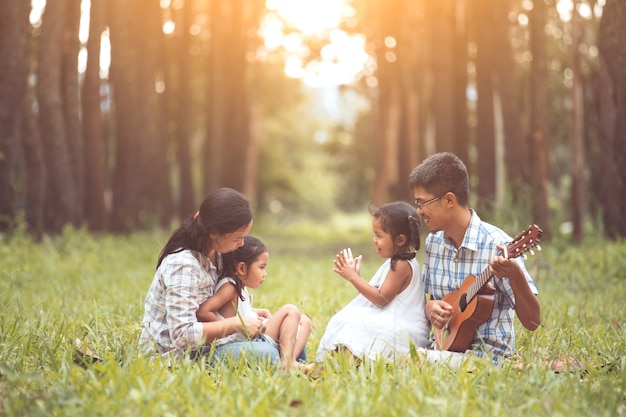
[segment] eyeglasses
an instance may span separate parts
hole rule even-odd
[[[428,200],[422,202],[417,199],[414,200],[414,202],[416,209],[420,210],[421,209],[425,206],[440,199],[441,197],[442,196],[438,197],[435,197]]]

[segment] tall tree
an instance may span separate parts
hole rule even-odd
[[[84,162],[85,166],[84,189],[84,213],[88,228],[93,231],[105,231],[108,226],[108,216],[105,199],[106,179],[103,128],[103,120],[101,112],[101,94],[100,65],[101,39],[104,28],[105,10],[105,0],[91,0],[90,14],[89,37],[87,43],[87,60],[82,89],[82,125],[84,141]]]
[[[529,19],[530,37],[530,48],[532,55],[532,59],[530,71],[530,101],[529,118],[530,126],[529,143],[530,157],[529,164],[531,168],[533,196],[533,221],[543,228],[543,240],[549,240],[551,236],[551,222],[548,202],[549,170],[548,163],[548,125],[547,121],[548,107],[545,87],[547,83],[547,55],[546,46],[547,42],[545,30],[547,15],[547,8],[544,0],[534,0]]]
[[[219,186],[221,171],[223,146],[225,134],[225,103],[227,95],[226,76],[223,58],[227,43],[227,19],[224,8],[225,2],[217,0],[212,0],[209,7],[210,31],[209,49],[207,59],[207,76],[206,91],[207,95],[206,116],[207,127],[205,140],[203,146],[203,193]]]
[[[470,134],[468,120],[468,102],[467,97],[468,75],[468,43],[469,39],[467,18],[468,10],[468,0],[456,0],[454,3],[454,29],[453,40],[454,50],[453,57],[454,61],[453,68],[454,83],[453,88],[454,100],[454,109],[452,117],[452,125],[454,129],[454,147],[453,152],[460,158],[467,163],[469,163]]]
[[[39,106],[39,124],[42,135],[47,176],[44,222],[47,232],[58,233],[66,225],[77,220],[77,209],[82,203],[78,198],[77,188],[70,155],[70,145],[67,139],[68,135],[63,103],[62,81],[64,76],[63,71],[77,71],[77,67],[63,69],[63,37],[67,22],[66,18],[67,0],[59,0],[54,2],[47,2],[43,17],[38,56],[37,87],[37,99]]]
[[[175,36],[178,83],[176,91],[177,99],[177,136],[176,144],[179,173],[180,202],[178,215],[182,217],[194,212],[196,204],[193,191],[191,149],[190,151],[192,114],[192,86],[191,35],[190,31],[194,14],[193,2],[186,0],[181,9],[175,10],[176,26]]]
[[[519,88],[520,81],[518,77],[520,71],[515,62],[512,44],[512,35],[510,15],[512,8],[512,0],[499,0],[492,4],[494,16],[494,50],[498,52],[498,57],[495,61],[496,69],[494,76],[495,88],[500,99],[499,101],[502,126],[502,132],[504,136],[504,163],[506,172],[507,188],[511,192],[514,205],[519,202],[523,186],[528,183],[528,175],[526,168],[528,158],[523,156],[527,154],[527,148],[522,135],[522,110]]]
[[[21,141],[20,141],[24,164],[24,170],[26,177],[24,184],[24,194],[25,216],[28,232],[37,240],[41,240],[44,233],[44,210],[45,196],[46,174],[44,154],[40,132],[38,128],[37,119],[33,111],[34,93],[29,89],[23,104],[23,110],[21,136]]]
[[[246,158],[250,137],[250,127],[251,107],[248,96],[248,67],[247,62],[251,35],[256,33],[263,5],[261,1],[234,0],[227,2],[213,0],[211,4],[211,31],[210,50],[208,60],[208,126],[204,149],[204,169],[205,188],[210,189],[219,186],[227,186],[240,190],[244,188],[245,171],[240,166]]]
[[[608,238],[615,239],[626,236],[626,200],[624,196],[626,192],[626,71],[626,48],[626,4],[620,0],[607,0],[601,20],[598,43],[601,55],[602,96],[600,114],[603,146],[601,175],[606,179],[602,183],[602,194],[604,229],[605,234]]]
[[[476,175],[478,179],[477,189],[477,205],[482,212],[493,210],[495,198],[496,160],[496,149],[494,117],[494,85],[496,54],[500,52],[494,49],[493,30],[495,21],[493,13],[493,3],[500,0],[474,0],[471,7],[473,18],[473,30],[477,53],[475,61],[476,73],[476,88],[478,97],[476,104],[476,147],[478,156],[476,167]]]
[[[0,5],[0,62],[0,232],[10,231],[14,228],[17,211],[16,177],[17,155],[19,144],[19,134],[21,122],[21,113],[25,105],[29,64],[28,42],[30,35],[29,30],[30,24],[28,18],[30,7],[30,2],[24,1],[2,1]]]
[[[84,184],[84,161],[83,157],[84,141],[80,117],[80,89],[78,77],[78,53],[80,49],[79,30],[81,15],[81,6],[82,0],[67,0],[62,38],[62,57],[61,89],[63,108],[69,162],[74,189],[75,207],[73,207],[71,221],[75,226],[79,226],[83,218]]]
[[[432,112],[432,118],[431,122],[435,133],[435,150],[455,152],[457,148],[455,122],[459,120],[453,115],[456,108],[455,103],[458,97],[455,93],[456,83],[455,83],[457,63],[455,56],[458,51],[456,45],[454,36],[457,32],[456,23],[456,0],[442,0],[440,1],[425,1],[425,21],[427,25],[427,37],[429,44],[426,55],[428,61],[430,76],[432,80],[432,92],[429,96],[429,106]]]
[[[402,0],[396,0],[388,2],[372,4],[372,15],[376,17],[377,21],[374,31],[378,48],[376,48],[377,64],[377,77],[380,91],[377,104],[379,129],[376,139],[376,170],[377,174],[374,181],[372,193],[372,201],[376,204],[381,204],[390,199],[390,188],[398,182],[398,159],[400,127],[402,111],[401,78],[398,72],[398,59],[397,50],[403,48],[404,39],[400,39],[396,23],[394,18],[401,9]],[[399,41],[401,46],[396,46]]]
[[[572,84],[572,100],[573,106],[571,142],[572,161],[571,168],[572,183],[571,200],[571,215],[573,226],[572,240],[579,244],[583,238],[584,179],[584,172],[585,168],[584,163],[585,158],[584,151],[584,107],[583,86],[581,62],[581,56],[579,48],[582,42],[583,29],[580,15],[578,11],[579,1],[575,0],[573,4],[573,10],[571,22],[571,33],[572,41],[570,54],[571,58],[571,67],[573,75]]]
[[[113,203],[110,226],[113,231],[122,232],[133,230],[139,226],[140,168],[142,164],[141,152],[142,134],[137,110],[144,104],[139,99],[140,83],[148,81],[139,79],[137,32],[141,29],[140,21],[142,14],[137,2],[127,2],[123,0],[113,0],[108,3],[107,15],[110,30],[111,52],[110,79],[113,92],[115,125],[115,159],[112,185]]]
[[[161,93],[166,87],[163,82],[163,74],[161,54],[163,50],[164,34],[162,29],[163,13],[158,1],[151,0],[139,0],[135,2],[142,18],[135,23],[134,43],[137,80],[137,106],[135,111],[138,125],[136,140],[139,146],[138,159],[133,166],[133,175],[137,177],[140,194],[137,202],[140,215],[141,226],[154,223],[169,224],[168,216],[164,211],[167,207],[165,201],[171,201],[170,170],[167,162],[169,139],[169,135],[160,122],[163,118],[161,101],[162,97]]]

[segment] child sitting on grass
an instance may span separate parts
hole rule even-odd
[[[411,346],[423,347],[427,345],[429,328],[424,311],[425,297],[423,284],[420,278],[420,269],[415,257],[420,247],[421,224],[412,206],[405,202],[396,202],[383,205],[373,213],[373,241],[377,255],[385,261],[368,283],[360,274],[361,256],[354,258],[350,249],[345,249],[336,256],[333,271],[352,284],[360,294],[332,317],[320,341],[316,360],[321,363],[328,353],[339,352],[359,360],[365,359],[394,361],[409,352]],[[314,374],[315,367],[308,366],[309,373]]]
[[[199,321],[214,321],[236,316],[245,317],[254,317],[262,321],[265,328],[264,332],[253,340],[267,342],[276,346],[280,352],[282,368],[288,372],[297,363],[298,357],[302,354],[311,331],[311,322],[308,316],[302,314],[296,306],[289,304],[282,307],[274,314],[270,314],[269,310],[253,308],[251,295],[247,292],[246,287],[257,289],[263,282],[267,274],[266,268],[269,260],[269,253],[266,246],[257,238],[250,236],[245,236],[244,245],[230,254],[224,256],[224,266],[225,274],[217,283],[214,295],[208,298],[199,308],[196,314]],[[215,341],[217,346],[234,341],[243,341],[248,340],[248,335],[238,333],[223,337]]]

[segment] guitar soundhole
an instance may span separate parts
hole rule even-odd
[[[464,312],[467,307],[467,294],[463,294],[460,299],[459,304],[460,312]]]

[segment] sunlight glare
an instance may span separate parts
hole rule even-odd
[[[286,52],[284,72],[289,77],[302,79],[306,83],[312,86],[337,85],[353,83],[363,71],[367,63],[373,59],[365,52],[366,39],[363,34],[352,35],[338,28],[345,20],[354,17],[355,13],[353,8],[347,5],[345,0],[266,0],[266,8],[270,12],[261,24],[259,34],[264,40],[264,46],[270,51],[275,51],[281,48]],[[307,44],[307,38],[328,39],[328,43],[320,49],[321,61],[311,61],[305,64],[311,52]],[[293,33],[292,27],[299,31]]]
[[[41,22],[42,15],[46,4],[46,0],[31,0],[31,11],[29,17],[30,24],[34,26],[38,26]]]
[[[322,31],[337,27],[341,22],[342,18],[346,15],[348,9],[343,1],[333,0],[266,0],[266,6],[268,10],[275,11],[285,20],[290,22],[303,33],[310,36],[318,33]]]

